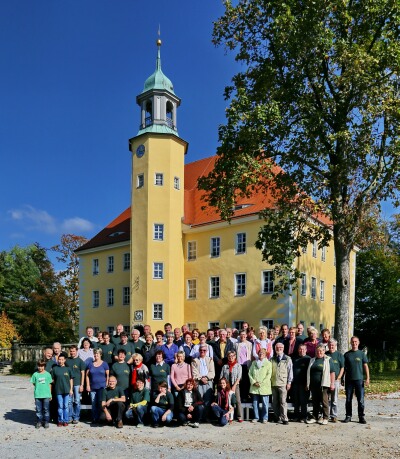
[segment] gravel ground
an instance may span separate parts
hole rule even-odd
[[[267,457],[273,454],[274,458],[294,458],[299,459],[329,457],[352,458],[400,458],[400,392],[387,396],[368,398],[366,402],[366,411],[367,425],[362,425],[355,422],[348,424],[339,423],[335,424],[330,423],[326,426],[291,423],[287,426],[270,423],[266,425],[247,422],[233,424],[222,428],[203,423],[198,430],[187,427],[153,429],[148,427],[140,428],[125,425],[123,429],[117,429],[110,427],[91,427],[89,423],[82,422],[75,426],[59,428],[52,424],[48,430],[34,428],[35,417],[33,391],[28,377],[18,376],[0,376],[0,458],[5,459],[12,458],[53,457],[72,458],[84,455],[86,459],[102,457],[109,455],[148,458],[213,458],[217,457],[230,458],[256,458]],[[342,394],[340,400],[340,419],[344,419],[344,399]]]

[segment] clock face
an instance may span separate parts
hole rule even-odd
[[[140,158],[144,155],[145,151],[145,146],[142,144],[137,147],[136,154],[138,158]]]

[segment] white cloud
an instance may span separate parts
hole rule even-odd
[[[30,205],[26,205],[19,209],[14,209],[9,211],[12,220],[19,223],[26,231],[37,231],[48,234],[76,233],[89,232],[94,231],[95,225],[88,220],[78,217],[69,218],[62,221],[59,221],[45,210],[37,209]]]

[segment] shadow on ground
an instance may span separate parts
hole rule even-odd
[[[33,425],[36,419],[35,412],[34,410],[22,409],[11,409],[13,410],[9,411],[4,414],[4,418],[5,420],[9,420],[18,423],[28,425]]]

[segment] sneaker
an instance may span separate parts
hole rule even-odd
[[[199,423],[198,422],[194,422],[192,425],[193,428],[199,428]]]
[[[330,420],[330,422],[335,423],[337,423],[337,418],[336,417],[332,417]]]
[[[346,423],[352,422],[351,421],[351,416],[346,416],[343,422]]]
[[[192,427],[193,427],[193,424],[195,423],[189,422],[188,421],[187,426]]]
[[[42,424],[40,423],[42,422],[37,422],[35,425],[35,427],[36,429],[40,428]]]
[[[135,426],[138,428],[140,428],[145,427],[143,426],[145,425],[140,423]]]
[[[317,422],[315,418],[311,418],[305,421],[307,422],[305,423],[309,424],[313,424]]]
[[[68,427],[66,426],[70,425],[66,422],[64,422],[63,425],[64,427]]]
[[[298,421],[301,423],[307,423],[307,419],[305,418],[303,418]]]
[[[50,428],[49,427],[49,423],[46,422],[46,424],[45,422],[43,427],[46,429]]]
[[[188,426],[189,424],[189,422],[186,422],[182,423],[182,426]]]
[[[253,423],[257,423],[258,421],[258,419],[252,419],[251,423],[252,422]]]
[[[268,420],[265,419],[261,421],[261,423],[266,424],[268,423]]]
[[[62,422],[58,422],[57,425],[57,427],[62,427],[63,425],[63,423]]]
[[[317,422],[321,425],[327,425],[328,423],[328,419],[323,419],[321,420],[320,420]]]
[[[244,422],[242,421],[244,420],[240,418],[239,417],[237,421],[240,423]]]
[[[119,428],[123,428],[123,424],[122,420],[118,420],[120,421],[117,421],[116,427]]]
[[[288,420],[283,420],[285,421],[282,421],[283,426],[284,425],[288,425],[289,424]]]
[[[365,421],[365,417],[360,417],[359,419],[359,423],[362,424],[367,424],[366,419]]]
[[[79,421],[77,420],[73,420],[71,423],[75,425],[79,423]]]

